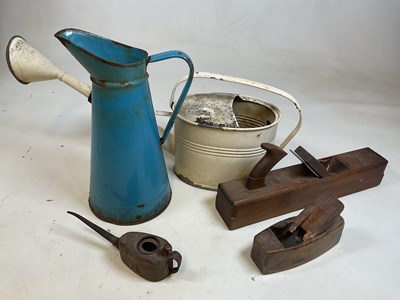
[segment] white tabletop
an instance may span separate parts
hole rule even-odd
[[[389,161],[382,183],[377,187],[341,198],[345,208],[342,214],[346,224],[340,242],[327,253],[300,267],[270,275],[262,275],[249,256],[254,236],[264,229],[280,220],[298,213],[294,212],[232,231],[228,230],[215,208],[215,192],[198,189],[181,182],[173,172],[174,156],[165,150],[164,154],[173,194],[171,203],[161,215],[148,222],[133,226],[119,226],[103,222],[94,216],[88,205],[90,154],[90,105],[84,97],[57,81],[34,83],[24,86],[15,81],[2,61],[0,72],[0,299],[292,299],[399,299],[400,236],[397,231],[400,185],[399,165],[400,94],[399,77],[393,72],[370,72],[354,67],[323,53],[266,50],[261,52],[256,49],[248,56],[228,51],[224,54],[222,47],[188,42],[186,49],[194,51],[193,59],[198,71],[212,71],[255,80],[278,87],[292,94],[302,105],[304,118],[300,133],[287,145],[287,151],[301,145],[316,157],[324,157],[369,146]],[[149,232],[165,238],[183,255],[183,262],[179,272],[158,283],[148,282],[129,270],[121,260],[117,249],[78,220],[67,214],[68,210],[75,211],[118,236],[129,231]],[[174,82],[187,71],[183,64],[177,73],[173,63],[160,65],[160,69],[154,65],[149,66],[150,81],[155,108],[167,109],[168,96]],[[276,140],[277,145],[295,124],[296,112],[291,104],[276,98],[266,98],[281,109],[283,117],[279,125]],[[88,76],[50,35],[41,38],[53,42],[48,49],[57,59],[57,63],[89,82]],[[232,91],[232,85],[218,89],[203,80],[192,92]],[[3,29],[0,46],[4,49],[10,35],[20,33],[16,30]],[[290,154],[278,164],[277,168],[298,163],[295,157]],[[160,127],[165,126],[165,117],[157,117]],[[252,95],[251,89],[239,90],[234,91]],[[174,47],[169,44],[150,51]],[[253,96],[264,97],[260,90]],[[57,23],[57,29],[68,27]]]

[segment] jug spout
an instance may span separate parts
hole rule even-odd
[[[91,77],[98,81],[115,82],[124,82],[131,81],[143,77],[146,73],[146,65],[148,57],[148,53],[144,50],[125,45],[103,37],[78,29],[69,28],[61,30],[54,35],[80,63],[91,75]]]

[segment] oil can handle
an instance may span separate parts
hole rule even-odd
[[[149,56],[148,61],[150,63],[156,62],[173,58],[180,58],[184,60],[188,64],[189,68],[189,74],[185,78],[186,82],[179,97],[175,107],[173,110],[165,129],[161,138],[160,137],[160,142],[162,145],[167,138],[169,134],[174,122],[185,99],[192,82],[194,74],[194,67],[192,61],[189,56],[185,53],[181,51],[177,50],[167,51]]]
[[[172,267],[170,269],[170,274],[172,274],[177,273],[181,265],[182,259],[182,257],[180,253],[176,251],[173,251],[170,256],[170,262]],[[176,267],[173,267],[173,261],[176,261],[177,265]]]
[[[284,140],[279,147],[284,148],[289,142],[297,133],[301,127],[302,119],[301,108],[298,102],[293,96],[286,92],[277,88],[261,83],[254,81],[215,73],[207,72],[195,72],[194,78],[200,78],[211,79],[230,82],[253,87],[279,95],[287,99],[293,103],[298,111],[299,117],[298,121],[295,127]],[[180,79],[175,85],[172,91],[170,99],[170,106],[172,110],[175,105],[175,96],[176,88],[182,83],[190,79],[186,76]]]

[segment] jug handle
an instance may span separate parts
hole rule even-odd
[[[163,144],[166,140],[169,134],[175,120],[184,101],[186,97],[192,82],[194,74],[194,67],[192,61],[189,56],[185,53],[181,51],[177,50],[167,51],[149,56],[148,63],[152,63],[173,58],[180,58],[184,60],[188,64],[189,68],[189,74],[185,76],[186,82],[178,99],[163,133],[162,137],[160,139],[160,143]]]
[[[293,103],[295,107],[298,111],[298,122],[294,128],[279,146],[282,150],[297,133],[301,127],[302,121],[302,117],[300,104],[297,101],[293,96],[286,92],[277,88],[261,83],[254,81],[246,79],[214,73],[208,72],[195,72],[194,78],[214,79],[215,80],[230,82],[250,86],[256,88],[279,95],[285,98]],[[175,85],[171,93],[170,100],[170,106],[172,110],[175,104],[175,93],[176,89],[179,85],[187,80],[187,77],[182,77]]]

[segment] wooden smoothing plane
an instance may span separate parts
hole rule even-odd
[[[336,245],[340,240],[344,226],[344,221],[340,214],[344,207],[343,203],[329,193],[325,193],[320,195],[314,203],[308,206],[296,217],[283,220],[269,227],[255,236],[251,253],[251,257],[263,275],[282,271],[293,268],[308,262],[321,255]]]

